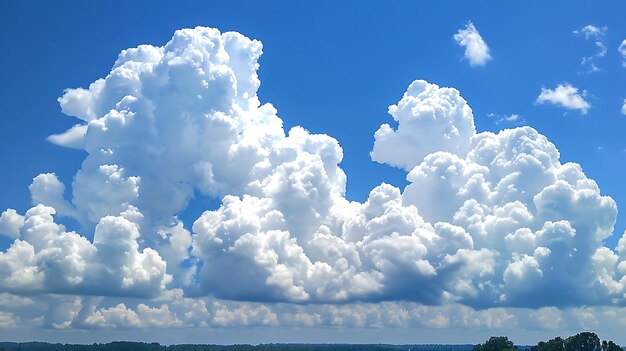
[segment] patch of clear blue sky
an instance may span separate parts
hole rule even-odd
[[[514,125],[497,124],[488,114],[518,114],[557,145],[563,162],[578,161],[588,176],[597,181],[603,194],[612,196],[622,208],[626,205],[624,178],[626,167],[626,116],[619,113],[626,94],[626,73],[616,49],[626,35],[626,3],[619,1],[486,1],[482,2],[432,1],[279,1],[263,2],[241,1],[23,1],[5,0],[0,2],[0,107],[0,210],[11,207],[23,213],[29,206],[28,184],[40,172],[56,172],[69,190],[72,179],[84,156],[83,152],[60,148],[45,141],[46,136],[66,130],[78,120],[62,115],[57,100],[65,88],[83,87],[108,73],[120,50],[142,44],[164,45],[176,29],[201,25],[236,31],[264,42],[264,54],[260,60],[261,100],[275,105],[287,128],[300,124],[314,133],[326,133],[338,139],[344,150],[343,168],[348,176],[348,198],[363,201],[371,188],[384,181],[403,187],[406,172],[372,162],[369,157],[376,128],[392,121],[386,112],[387,106],[398,101],[412,79],[419,79],[459,89],[474,111],[478,131],[497,130]],[[553,88],[564,81],[589,92],[587,99],[593,106],[586,115],[549,105],[533,104],[542,87]],[[485,67],[470,67],[451,36],[468,21],[472,21],[490,47],[493,58]],[[571,33],[588,24],[608,26],[607,55],[595,62],[603,71],[586,75],[580,61],[596,52],[593,43]],[[189,225],[205,208],[217,205],[215,200],[198,199],[183,217]],[[626,227],[626,216],[619,215],[612,247]]]

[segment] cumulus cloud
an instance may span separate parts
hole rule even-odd
[[[560,164],[557,148],[534,129],[527,127],[503,130],[497,134],[475,132],[471,111],[455,90],[416,80],[409,88],[402,101],[390,112],[411,111],[406,119],[398,118],[398,132],[413,127],[419,140],[420,122],[434,129],[445,130],[457,120],[468,131],[463,142],[444,137],[419,149],[394,147],[384,152],[379,148],[391,139],[377,132],[372,158],[410,170],[405,191],[385,184],[373,189],[365,203],[347,202],[343,196],[334,196],[329,187],[315,186],[315,196],[325,199],[327,211],[315,206],[319,201],[309,202],[310,188],[301,186],[262,187],[264,193],[257,196],[226,196],[220,209],[205,212],[194,224],[194,254],[205,263],[199,273],[202,291],[220,298],[240,300],[318,302],[411,300],[432,304],[456,302],[479,307],[496,306],[569,306],[581,303],[600,304],[609,296],[618,296],[624,286],[608,291],[601,273],[593,263],[597,250],[603,250],[602,241],[612,233],[617,211],[614,201],[600,194],[599,188],[575,163]],[[564,297],[544,293],[556,280],[568,292]],[[395,145],[411,145],[413,134],[392,134]],[[219,267],[226,266],[236,273],[225,281]],[[295,215],[295,203],[283,204],[301,191]],[[276,185],[292,181],[281,172],[280,182],[271,181]],[[320,173],[320,168],[309,168],[309,174]],[[590,283],[591,287],[583,291],[579,287]],[[621,280],[619,272],[612,280]]]
[[[45,220],[53,230],[51,238],[58,234],[66,240],[68,250],[83,250],[73,255],[79,260],[77,268],[82,270],[66,282],[55,275],[67,278],[67,273],[59,271],[41,272],[40,251],[45,252],[49,246],[64,246],[53,240],[34,248],[29,238],[21,238],[6,253],[6,279],[19,279],[23,284],[10,286],[14,289],[76,293],[150,295],[162,290],[175,273],[177,285],[191,283],[196,266],[180,263],[190,259],[191,234],[176,217],[194,196],[241,196],[276,197],[274,204],[291,226],[312,232],[328,214],[334,197],[341,197],[345,190],[345,173],[337,166],[343,156],[337,141],[324,135],[311,135],[299,126],[286,133],[271,104],[260,105],[256,92],[260,83],[256,74],[262,43],[232,32],[222,34],[217,29],[199,28],[176,31],[173,39],[161,48],[145,45],[122,51],[108,76],[93,83],[87,88],[68,89],[59,100],[63,112],[83,121],[65,133],[50,137],[50,141],[63,146],[83,148],[89,154],[74,178],[70,198],[66,198],[65,187],[53,173],[37,175],[30,187],[34,207],[26,215],[27,219],[42,211],[46,212]],[[96,278],[85,279],[90,264],[98,265],[105,254],[111,255],[106,263],[112,276],[116,274],[121,278],[116,284],[101,278],[103,288],[88,285]],[[76,233],[66,233],[64,228],[54,222],[52,215],[74,217],[88,231],[95,230],[93,243]],[[24,219],[12,209],[2,215],[0,230],[11,238],[18,237]],[[60,286],[50,287],[45,284],[47,280]],[[19,253],[23,259],[10,262]],[[128,255],[116,259],[123,251]],[[16,269],[24,273],[15,277]]]
[[[456,42],[465,49],[464,53],[464,57],[469,60],[470,66],[484,66],[488,61],[492,59],[489,48],[475,27],[472,22],[468,22],[464,29],[460,29],[453,37]]]
[[[15,317],[13,313],[0,311],[0,328],[4,328],[9,329],[15,328],[17,324],[16,325]]]
[[[540,95],[536,98],[536,103],[540,104],[549,103],[563,107],[567,109],[580,111],[584,116],[591,107],[591,105],[583,98],[587,95],[584,89],[581,95],[577,88],[568,83],[564,83],[559,85],[554,89],[550,89],[542,88]]]
[[[545,307],[537,309],[502,307],[479,309],[456,303],[434,306],[429,306],[413,302],[399,301],[375,303],[356,302],[345,304],[283,304],[229,301],[210,298],[189,298],[182,296],[182,292],[176,291],[165,300],[141,302],[131,301],[121,303],[109,298],[89,298],[73,296],[49,296],[35,306],[15,308],[11,311],[4,311],[0,317],[5,329],[19,327],[22,331],[39,327],[53,329],[82,329],[94,334],[100,331],[144,329],[150,328],[160,330],[167,329],[170,334],[181,328],[208,328],[279,327],[292,332],[302,327],[309,328],[339,327],[344,328],[418,328],[427,330],[450,329],[469,329],[491,333],[496,329],[508,334],[511,330],[542,331],[552,335],[555,330],[577,330],[591,328],[620,333],[626,325],[625,307],[588,306],[565,308]],[[17,317],[21,315],[41,317]]]
[[[581,62],[581,66],[585,67],[588,73],[597,72],[602,70],[596,64],[597,59],[605,56],[607,52],[606,39],[606,34],[608,30],[607,26],[600,27],[592,25],[588,25],[578,30],[574,30],[573,33],[579,35],[584,35],[585,40],[593,40],[596,47],[596,53],[590,56],[583,57]]]
[[[625,115],[626,115],[626,99],[624,99],[623,105],[621,109],[621,113]]]
[[[467,152],[470,139],[476,132],[471,108],[455,88],[442,88],[422,80],[417,80],[411,84],[398,104],[389,106],[389,113],[398,125],[396,131],[388,124],[384,124],[375,132],[375,143],[370,157],[375,161],[410,170],[416,165],[420,163],[425,156],[436,151],[449,151],[453,153],[462,155]]]
[[[21,296],[8,293],[0,293],[0,306],[5,307],[11,307],[28,306],[34,304],[34,302],[31,298],[25,297],[21,297]]]
[[[229,301],[210,298],[188,298],[183,296],[180,290],[174,289],[172,294],[161,301],[135,302],[119,303],[109,298],[91,298],[55,295],[43,298],[44,302],[37,305],[18,308],[13,312],[5,312],[12,326],[30,328],[39,323],[45,328],[54,329],[85,329],[89,330],[108,329],[164,328],[173,329],[186,327],[205,328],[270,327],[343,327],[356,328],[415,327],[437,329],[453,327],[459,328],[485,328],[496,329],[516,327],[526,311],[517,309],[494,308],[479,310],[457,304],[452,304],[441,306],[427,306],[411,302],[355,303],[343,304],[279,304]],[[31,315],[44,315],[30,320],[19,320],[15,317],[16,313]]]
[[[121,328],[144,328],[155,327],[159,328],[170,327],[178,327],[183,323],[169,309],[168,305],[162,305],[159,307],[150,307],[144,304],[138,304],[136,310],[131,309],[121,303],[113,307],[100,309],[87,316],[83,322],[90,327]]]
[[[19,237],[19,231],[21,227],[24,223],[24,216],[19,215],[14,209],[8,209],[0,215],[0,234],[6,236],[10,238],[15,239]]]
[[[55,208],[37,205],[26,212],[18,237],[6,252],[0,252],[0,286],[3,290],[15,293],[45,292],[67,294],[120,295],[125,296],[152,297],[158,295],[172,278],[164,272],[166,264],[154,250],[149,248],[140,251],[137,241],[139,236],[138,225],[122,217],[107,216],[102,218],[96,227],[93,244],[77,233],[66,231],[64,226],[54,222]]]
[[[260,106],[255,93],[259,83],[256,73],[257,60],[261,53],[261,43],[231,32],[222,34],[213,29],[178,30],[167,46],[159,47],[145,45],[122,51],[109,75],[92,83],[88,89],[68,89],[59,100],[63,112],[85,121],[52,141],[68,146],[83,145],[89,155],[74,180],[72,201],[80,217],[95,223],[104,215],[117,215],[132,205],[141,209],[148,230],[173,223],[176,214],[183,210],[196,191],[205,195],[218,196],[230,193],[242,193],[254,173],[263,173],[262,162],[268,155],[268,146],[285,136],[280,121],[271,105]]]
[[[372,189],[364,203],[345,198],[346,176],[339,165],[344,154],[336,139],[298,127],[285,131],[273,105],[259,102],[257,68],[262,44],[239,34],[201,27],[179,31],[162,47],[145,45],[122,51],[109,74],[86,88],[70,89],[59,99],[63,112],[82,121],[63,137],[50,139],[60,145],[83,148],[88,153],[67,194],[64,185],[52,172],[35,177],[30,188],[33,207],[23,215],[9,209],[0,216],[0,231],[15,241],[0,256],[0,288],[12,294],[62,293],[67,298],[41,322],[49,328],[84,328],[268,325],[288,323],[308,325],[417,325],[435,328],[462,325],[511,325],[516,317],[503,308],[621,304],[626,290],[626,239],[613,251],[602,242],[613,233],[617,206],[575,163],[561,163],[557,147],[530,126],[491,132],[476,132],[471,108],[457,90],[416,79],[389,112],[398,127],[383,124],[376,133],[371,159],[407,170],[408,187],[403,189],[384,183]],[[586,112],[589,106],[572,86],[562,85],[554,90],[543,90],[538,102],[547,101]],[[221,198],[220,207],[206,211],[188,228],[177,218],[195,195]],[[78,219],[87,235],[66,230],[55,217]],[[111,295],[159,299],[134,303],[110,299]],[[109,296],[104,303],[83,295]]]

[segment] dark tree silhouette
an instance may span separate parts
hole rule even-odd
[[[590,332],[583,332],[567,338],[564,343],[564,351],[602,351],[600,340],[597,334]]]
[[[532,347],[530,351],[564,351],[564,348],[565,340],[560,337],[555,337],[557,338],[552,339],[547,342],[541,341],[537,345]]]
[[[605,351],[622,351],[622,348],[618,345],[616,344],[612,341],[608,341],[608,343],[606,340],[602,342],[602,350]]]
[[[531,348],[531,351],[622,351],[621,347],[612,341],[604,341],[600,342],[598,335],[592,332],[582,332],[564,339],[557,337],[546,342],[542,341],[535,346]]]
[[[493,336],[483,344],[478,344],[473,347],[472,351],[493,351],[514,350],[515,348],[513,342],[509,340],[507,336],[503,336],[495,337]]]

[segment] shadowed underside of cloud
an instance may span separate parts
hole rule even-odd
[[[417,310],[423,305],[468,309],[560,306],[623,305],[626,288],[626,238],[613,251],[602,244],[612,234],[618,207],[576,163],[560,163],[558,150],[547,138],[528,126],[494,132],[476,132],[471,108],[456,90],[418,80],[412,83],[399,102],[388,109],[398,128],[383,124],[376,133],[371,159],[407,170],[409,185],[403,190],[385,183],[373,189],[363,204],[345,198],[346,177],[339,165],[344,155],[337,141],[330,136],[313,134],[298,126],[286,132],[274,106],[260,103],[256,93],[260,85],[257,72],[262,45],[239,34],[201,27],[178,31],[164,47],[145,45],[122,51],[109,74],[86,88],[70,89],[59,99],[63,112],[82,121],[65,133],[49,137],[56,144],[86,150],[88,154],[71,187],[71,199],[64,198],[65,186],[52,174],[37,175],[30,188],[33,207],[23,215],[9,209],[0,216],[0,231],[16,241],[0,257],[0,288],[15,295],[44,293],[155,298],[173,302],[162,306],[139,304],[133,310],[123,304],[99,307],[97,298],[67,301],[65,315],[81,316],[84,325],[153,325],[164,318],[182,326],[193,320],[192,311],[170,318],[176,304],[205,305],[208,297],[250,303],[230,310],[214,306],[214,320],[205,324],[226,325],[234,314],[278,324],[276,312],[260,302],[298,303],[320,304],[319,309],[342,309],[332,304],[354,304],[409,300]],[[177,218],[195,194],[222,198],[221,207],[203,213],[189,229]],[[95,232],[93,242],[55,222],[55,216],[75,218],[86,232]],[[279,315],[305,325],[326,318],[328,311],[302,314]]]
[[[575,330],[596,329],[601,326],[604,332],[620,333],[626,325],[623,315],[626,311],[624,307],[587,306],[567,308],[544,307],[539,309],[501,307],[478,309],[456,303],[437,306],[429,306],[413,302],[397,301],[373,303],[323,304],[296,304],[225,301],[208,297],[200,298],[185,298],[179,289],[174,289],[157,300],[128,300],[120,303],[119,299],[68,295],[42,295],[35,300],[6,293],[0,294],[0,324],[3,332],[39,328],[66,330],[64,337],[68,337],[67,330],[89,331],[93,337],[100,330],[109,331],[114,329],[125,331],[156,329],[161,334],[165,329],[169,335],[177,329],[194,328],[238,328],[258,327],[285,328],[324,328],[328,327],[381,329],[386,328],[415,328],[431,330],[444,329],[470,329],[487,333],[501,332],[508,333],[514,330],[547,331],[551,334],[556,330]]]

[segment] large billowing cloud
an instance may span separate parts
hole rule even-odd
[[[103,305],[92,298],[67,299],[46,325],[64,327],[71,318],[85,328],[249,324],[331,324],[375,318],[368,306],[408,301],[415,316],[425,316],[424,305],[481,315],[497,324],[512,318],[500,307],[535,307],[623,304],[626,291],[626,238],[614,251],[602,244],[612,234],[618,207],[576,163],[560,163],[557,147],[530,126],[493,132],[476,132],[471,109],[457,90],[418,80],[411,84],[398,103],[388,109],[398,127],[383,124],[376,133],[371,159],[407,170],[409,184],[404,190],[385,183],[373,188],[363,204],[345,198],[346,177],[339,165],[344,155],[337,141],[330,136],[312,134],[298,126],[286,133],[274,107],[260,102],[256,94],[260,84],[256,73],[262,44],[233,32],[199,28],[178,31],[163,48],[146,45],[122,51],[108,76],[93,83],[86,89],[70,89],[59,99],[64,113],[77,117],[81,122],[66,132],[48,138],[56,144],[85,150],[88,154],[71,187],[71,198],[64,198],[65,187],[54,174],[38,175],[30,187],[34,206],[23,215],[9,209],[0,216],[0,232],[15,241],[8,250],[0,254],[0,289],[15,295],[49,293],[76,295],[147,297],[170,300],[170,304],[113,302]],[[187,229],[178,218],[195,195],[221,198],[220,207],[205,212]],[[74,217],[86,235],[68,231],[54,217]],[[308,311],[291,306],[293,302],[320,306]],[[433,318],[433,325],[449,325],[457,322]],[[213,318],[209,320],[192,311],[206,311]],[[5,313],[0,318],[14,324],[12,315]],[[543,316],[551,316],[552,310],[537,310]]]

